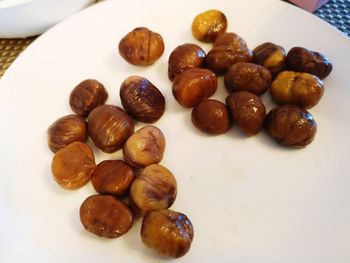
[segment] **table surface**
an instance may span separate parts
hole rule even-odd
[[[332,0],[313,13],[313,14],[328,22],[346,35],[350,37],[350,0]],[[0,39],[0,77],[4,74],[6,70],[17,57],[36,37],[29,37],[31,38],[19,39]],[[99,0],[98,2],[104,0]]]

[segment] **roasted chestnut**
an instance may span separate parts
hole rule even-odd
[[[62,187],[66,189],[73,190],[81,187],[87,183],[90,179],[92,175],[96,168],[94,154],[90,146],[84,143],[80,142],[74,142],[56,152],[52,160],[51,169],[54,178],[58,184]]]
[[[231,32],[227,32],[219,34],[213,43],[213,47],[222,46],[229,46],[236,50],[237,49],[238,50],[247,49],[247,44],[245,40],[235,33]]]
[[[285,105],[273,109],[267,114],[264,126],[268,134],[280,144],[285,146],[294,147],[304,147],[311,143],[313,140],[317,130],[317,126],[316,122],[311,114],[307,111],[303,109],[293,105]]]
[[[48,145],[51,151],[55,152],[59,150],[73,142],[78,141],[82,142],[86,141],[87,137],[87,125],[85,119],[80,116],[71,114],[73,115],[68,115],[60,118],[50,125],[48,129],[47,134]]]
[[[332,70],[332,64],[330,60],[325,56],[323,54],[300,47],[295,47],[290,49],[287,55],[287,65],[289,70],[300,72],[304,72],[312,74],[322,79],[326,78]]]
[[[224,133],[228,131],[231,126],[231,122],[228,110],[225,105],[221,102],[216,100],[211,99],[207,99],[202,101],[196,105],[194,107],[192,111],[191,118],[193,124],[200,130],[205,133],[215,135]]]
[[[283,47],[280,46],[273,43],[267,42],[256,47],[253,51],[253,59],[254,63],[261,65],[268,69],[271,73],[273,77],[285,69],[286,59],[286,53]]]
[[[81,222],[86,230],[98,236],[108,238],[116,238],[128,232],[132,225],[133,221],[132,213],[128,206],[114,197],[110,195],[92,195],[87,198],[82,204],[80,208],[80,218]]]
[[[129,76],[122,84],[120,90],[120,94],[121,102],[126,112],[132,117],[137,120],[142,122],[149,123],[157,121],[163,115],[165,108],[165,99],[164,97],[157,87],[154,86],[150,81],[145,78],[138,76]]]
[[[107,91],[103,85],[96,80],[92,79],[87,79],[78,84],[73,90],[70,95],[69,102],[71,108],[77,115],[86,116],[96,107],[105,103],[108,97]]]
[[[92,175],[91,180],[93,186],[96,191],[101,194],[109,194],[118,197],[122,197],[129,193],[130,188],[133,181],[135,177],[133,169],[123,161],[119,160],[104,160],[98,164],[96,169]]]
[[[184,256],[189,251],[194,235],[193,225],[186,215],[169,209],[161,209],[154,211],[148,212],[143,219],[141,229],[141,238],[143,243],[149,248],[154,250],[160,254],[174,258],[178,258]]]
[[[164,43],[161,35],[148,29],[144,27],[139,27],[130,32],[121,39],[119,43],[119,52],[122,57],[128,62],[134,65],[140,65],[144,66],[152,64],[158,59],[160,58],[164,51]]]
[[[97,107],[89,114],[88,120],[88,124],[89,134],[95,145],[99,148],[104,152],[109,153],[116,151],[122,148],[126,140],[133,134],[134,130],[134,125],[133,121],[127,114],[124,110],[117,106],[105,104]]]
[[[131,207],[137,216],[144,216],[147,212],[159,209],[168,208],[172,205],[175,200],[177,193],[177,184],[176,180],[174,176],[168,169],[161,165],[157,164],[152,164],[143,169],[136,178],[133,183],[130,190],[129,201]]]
[[[314,106],[318,103],[322,96],[324,92],[323,82],[317,77],[311,74],[307,73],[302,73],[290,71],[282,71],[273,82],[270,89],[270,94],[274,101],[280,104],[292,104],[306,109],[310,108]]]
[[[200,14],[195,17],[192,23],[192,31],[193,35],[197,40],[205,42],[213,42],[219,34],[225,32],[227,28],[227,19],[225,15],[221,11],[217,10],[211,9]]]
[[[188,43],[179,46],[174,49],[170,55],[168,62],[168,78],[172,81],[175,77],[177,75],[188,69],[193,68],[199,68],[204,66],[206,54],[204,50],[197,45]]]
[[[176,100],[184,107],[192,107],[201,101],[212,96],[215,92],[217,88],[217,78],[214,72],[210,71],[212,70],[197,68],[192,68],[194,69],[189,69],[176,76],[173,82],[172,88],[172,92]]]
[[[147,166],[151,164],[158,163],[162,160],[165,147],[165,138],[163,134],[160,129],[154,126],[148,125],[138,130],[131,136],[128,139],[124,145],[123,150],[123,156],[125,161],[130,165],[138,168]]]
[[[224,81],[226,90],[229,92],[240,91],[242,90],[250,92],[255,94],[259,96],[266,92],[269,88],[272,81],[272,77],[270,71],[263,66],[251,63],[242,62],[238,62],[230,67],[226,73]]]
[[[229,110],[231,116],[233,120],[238,126],[242,131],[249,135],[255,135],[260,131],[263,126],[264,121],[266,113],[265,107],[262,101],[259,97],[252,93],[245,91],[239,91],[230,94],[226,99],[226,104]]]

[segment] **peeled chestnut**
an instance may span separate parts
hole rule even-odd
[[[138,168],[147,166],[151,164],[158,163],[162,160],[165,147],[165,138],[161,130],[154,126],[148,125],[138,130],[132,135],[128,139],[124,145],[123,150],[123,156],[125,161],[130,165]]]
[[[322,79],[326,78],[332,70],[332,64],[330,60],[325,56],[323,54],[300,47],[295,47],[290,49],[287,55],[287,65],[289,70],[300,72],[304,72],[309,73],[318,77]]]
[[[95,145],[99,148],[104,152],[109,153],[116,151],[122,148],[126,140],[133,134],[134,130],[134,124],[131,118],[127,114],[124,110],[117,106],[105,104],[97,107],[89,115],[88,120],[88,124],[89,134]]]
[[[211,99],[207,99],[209,100],[204,100],[194,106],[191,116],[192,123],[200,130],[205,133],[215,135],[224,133],[228,131],[231,126],[231,122],[228,110],[226,106],[222,102]]]
[[[304,73],[289,71],[282,71],[273,82],[270,89],[270,94],[274,101],[280,104],[292,104],[307,109],[312,107],[316,105],[322,97],[324,92],[323,82],[317,77],[313,75],[308,73]]]
[[[279,73],[285,69],[286,59],[286,53],[283,47],[280,46],[273,43],[267,42],[256,47],[253,51],[253,57],[254,63],[261,65],[268,69],[271,72],[272,76],[276,76]]]
[[[128,232],[132,225],[133,221],[132,222],[133,217],[130,208],[125,204],[114,197],[110,195],[92,195],[87,198],[82,204],[80,208],[80,218],[81,222],[86,230],[98,236],[108,238],[116,238]]]
[[[175,48],[172,52],[169,57],[168,64],[168,78],[172,81],[175,77],[177,75],[188,69],[193,68],[199,68],[204,66],[206,54],[204,50],[200,47],[198,45],[186,43]]]
[[[73,142],[78,141],[82,142],[86,141],[87,137],[87,125],[85,119],[79,116],[75,115],[68,115],[58,119],[53,123],[49,127],[47,132],[48,136],[48,145],[51,151],[55,152],[59,150]]]
[[[87,183],[90,179],[92,175],[96,168],[95,160],[93,152],[90,146],[84,143],[80,142],[74,142],[56,152],[52,160],[51,169],[54,178],[58,184],[62,187],[66,189],[73,190],[81,187]]]
[[[225,74],[228,68],[234,64],[238,62],[251,62],[253,59],[252,51],[248,48],[246,42],[240,37],[234,33],[224,33],[219,35],[213,44],[213,48],[209,51],[206,57],[206,66],[217,74],[221,75]]]
[[[107,91],[103,85],[96,80],[92,79],[87,79],[78,84],[73,90],[70,95],[69,103],[71,108],[77,115],[86,116],[96,107],[105,103],[108,97]]]
[[[242,131],[249,135],[255,135],[260,131],[263,126],[264,121],[266,113],[265,107],[262,101],[259,97],[252,93],[245,91],[238,91],[230,94],[226,99],[226,104],[229,110],[231,116],[233,120],[238,126]]]
[[[161,35],[148,29],[144,27],[139,27],[130,32],[120,40],[119,45],[119,52],[122,57],[128,62],[134,65],[140,65],[144,66],[152,64],[158,59],[160,58],[164,51],[164,43]]]
[[[280,144],[285,146],[294,147],[304,147],[311,143],[313,140],[317,130],[317,126],[316,122],[313,117],[309,112],[298,107],[293,105],[285,105],[273,109],[267,114],[265,122],[265,129],[270,136],[274,139]]]
[[[128,165],[124,162],[120,160],[106,160],[99,163],[96,169],[92,175],[91,180],[93,186],[96,191],[101,194],[109,194],[118,197],[122,197],[129,193],[130,188],[133,181],[135,177],[133,169]]]
[[[197,68],[192,68],[194,69],[189,69],[176,76],[173,82],[172,88],[172,92],[176,100],[184,107],[192,107],[201,101],[212,96],[215,92],[217,88],[217,78],[214,72],[210,71],[212,70]]]
[[[168,208],[172,205],[175,200],[177,193],[177,184],[176,180],[174,176],[168,169],[161,165],[157,164],[152,164],[143,169],[136,178],[133,183],[130,190],[129,201],[131,207],[135,214],[139,216],[144,216],[147,212],[159,209]]]
[[[169,209],[162,209],[153,211],[147,213],[143,219],[141,229],[141,238],[143,243],[148,247],[163,255],[174,258],[178,258],[183,256],[189,251],[194,235],[193,225],[186,215]]]
[[[137,120],[142,122],[149,123],[157,121],[163,115],[165,108],[165,99],[164,97],[157,87],[154,86],[150,81],[145,78],[138,76],[131,76],[126,79],[123,82],[120,89],[120,94],[121,102],[126,112],[132,117]]]
[[[213,42],[219,34],[225,32],[227,28],[227,19],[225,15],[221,11],[212,9],[204,12],[196,16],[193,21],[192,26],[192,32],[194,37],[198,40],[205,42]]]
[[[230,67],[226,73],[224,81],[226,90],[229,92],[240,91],[242,90],[250,92],[255,94],[259,96],[266,92],[269,88],[272,81],[272,77],[270,71],[262,66],[257,64],[242,62],[238,62]]]

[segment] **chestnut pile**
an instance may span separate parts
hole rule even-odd
[[[140,236],[143,243],[148,247],[164,255],[177,258],[183,256],[189,251],[193,238],[193,225],[186,215],[169,209],[176,199],[177,193],[177,180],[170,170],[160,164],[163,158],[166,141],[161,129],[149,124],[140,129],[135,131],[134,119],[146,123],[152,123],[158,120],[163,115],[165,107],[165,100],[161,92],[148,80],[139,76],[130,76],[121,84],[120,93],[121,102],[124,108],[113,105],[104,104],[108,97],[107,91],[101,83],[92,79],[84,80],[74,88],[70,95],[70,106],[74,113],[58,119],[48,128],[48,146],[55,153],[52,161],[51,168],[54,179],[61,187],[71,190],[80,188],[90,181],[97,193],[90,196],[80,205],[80,219],[84,228],[95,235],[107,238],[116,238],[128,232],[137,218],[143,217]],[[89,136],[95,146],[105,153],[111,153],[122,149],[123,160],[104,160],[96,165],[93,150],[86,141]]]
[[[195,44],[188,43],[177,46],[170,55],[168,61],[168,77],[172,84],[172,90],[174,97],[182,107],[193,108],[191,118],[195,127],[206,133],[215,135],[227,132],[234,122],[246,135],[255,135],[265,127],[266,132],[281,145],[292,147],[304,147],[311,143],[315,135],[317,125],[312,115],[307,110],[319,103],[324,91],[324,86],[322,80],[328,76],[332,69],[332,65],[328,58],[321,54],[301,47],[293,47],[287,54],[282,46],[272,43],[263,43],[250,51],[244,39],[232,32],[226,32],[227,26],[227,18],[220,10],[208,10],[195,17],[192,24],[192,34],[199,41],[212,43],[212,49],[206,54],[202,48]],[[210,98],[216,92],[218,83],[217,78],[224,75],[224,86],[229,94],[224,103]],[[279,106],[266,113],[266,108],[260,96],[267,92]]]

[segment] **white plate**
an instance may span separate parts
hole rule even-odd
[[[83,200],[94,192],[90,184],[76,191],[64,191],[53,181],[50,169],[52,154],[46,145],[46,128],[59,117],[71,113],[68,102],[69,94],[73,87],[85,78],[96,78],[106,85],[110,94],[107,103],[120,105],[118,90],[122,81],[130,75],[138,74],[148,78],[164,93],[167,103],[166,114],[155,124],[162,129],[167,139],[167,148],[162,163],[174,173],[178,181],[178,196],[172,208],[187,214],[194,224],[195,236],[190,252],[175,262],[257,262],[262,263],[287,262],[348,263],[350,259],[350,181],[349,154],[350,144],[349,103],[350,97],[349,80],[350,40],[321,20],[286,3],[275,0],[253,1],[205,0],[195,1],[129,0],[104,2],[86,10],[56,26],[39,38],[19,57],[1,80],[0,124],[1,128],[0,239],[0,262],[161,262],[165,260],[143,246],[139,238],[140,220],[126,235],[114,240],[102,239],[86,232],[80,223],[78,211]],[[187,42],[200,43],[207,51],[211,47],[195,41],[191,34],[191,23],[195,15],[210,8],[220,9],[228,16],[229,29],[241,35],[251,48],[267,41],[278,43],[288,49],[294,46],[302,46],[325,53],[333,61],[334,71],[325,81],[326,91],[320,103],[311,111],[318,123],[318,132],[313,143],[304,149],[290,150],[277,145],[262,132],[251,138],[244,137],[235,127],[225,135],[207,136],[196,130],[190,122],[190,111],[179,106],[172,97],[171,84],[167,77],[167,60],[170,53],[177,45]],[[162,35],[166,45],[165,52],[159,61],[149,67],[138,67],[127,64],[118,53],[117,48],[120,38],[137,26],[146,26]],[[120,158],[120,152],[108,155],[97,152],[96,157],[98,162],[104,159]],[[214,98],[224,99],[226,94],[222,84]]]

